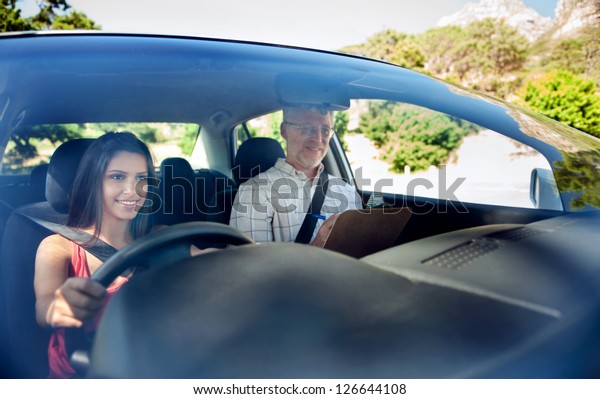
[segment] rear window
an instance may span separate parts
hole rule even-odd
[[[200,129],[199,124],[185,123],[154,123],[95,123],[42,125],[28,126],[21,128],[13,134],[5,149],[1,171],[1,175],[11,175],[28,174],[37,166],[48,162],[54,151],[61,143],[77,138],[96,138],[109,131],[128,131],[133,133],[149,147],[154,157],[155,164],[159,165],[162,160],[169,157],[181,157],[189,161],[193,168],[199,169],[207,167],[206,155],[201,147],[201,140],[197,140]]]

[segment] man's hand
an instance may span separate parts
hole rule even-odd
[[[106,293],[105,289],[101,284],[86,278],[74,277],[66,280],[64,284],[55,291],[54,298],[46,314],[47,323],[54,328],[59,327],[81,327],[85,321],[95,316],[102,307]]]
[[[329,236],[339,214],[334,214],[325,221],[320,228],[314,240],[309,244],[320,247],[323,247]]]

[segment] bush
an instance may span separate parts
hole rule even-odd
[[[454,118],[448,115],[424,109],[416,106],[391,102],[374,102],[369,105],[369,112],[361,116],[360,131],[377,144],[384,154],[389,154],[392,161],[392,170],[402,173],[405,166],[409,166],[413,171],[427,169],[431,166],[438,166],[447,162],[451,152],[457,148],[465,135],[477,131],[478,127],[465,121]]]
[[[536,79],[529,81],[520,91],[521,104],[544,115],[596,136],[600,138],[600,97],[596,93],[596,84],[592,81],[581,78],[567,71],[561,70],[550,72]]]

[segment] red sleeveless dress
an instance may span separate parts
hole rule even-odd
[[[71,378],[77,373],[70,365],[65,342],[65,328],[59,328],[54,330],[51,335],[48,348],[49,368],[49,378]],[[85,249],[72,242],[73,251],[72,253],[71,264],[68,271],[68,277],[80,277],[89,278],[91,274],[88,266]],[[95,330],[109,300],[112,296],[123,284],[127,282],[127,279],[123,279],[118,282],[111,284],[107,289],[107,296],[104,305],[93,320],[85,324],[86,332],[90,332]]]

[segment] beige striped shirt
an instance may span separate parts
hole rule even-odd
[[[297,170],[283,159],[279,159],[273,167],[240,185],[230,216],[230,225],[253,238],[257,242],[268,242],[272,241],[287,242],[294,241],[300,229],[315,191],[317,178],[324,170],[322,163],[314,180],[308,179],[304,173]],[[349,209],[362,209],[362,201],[355,188],[338,177],[329,176],[329,183],[325,199],[320,214],[326,218]],[[324,220],[318,219],[311,241],[315,238],[317,232]]]

